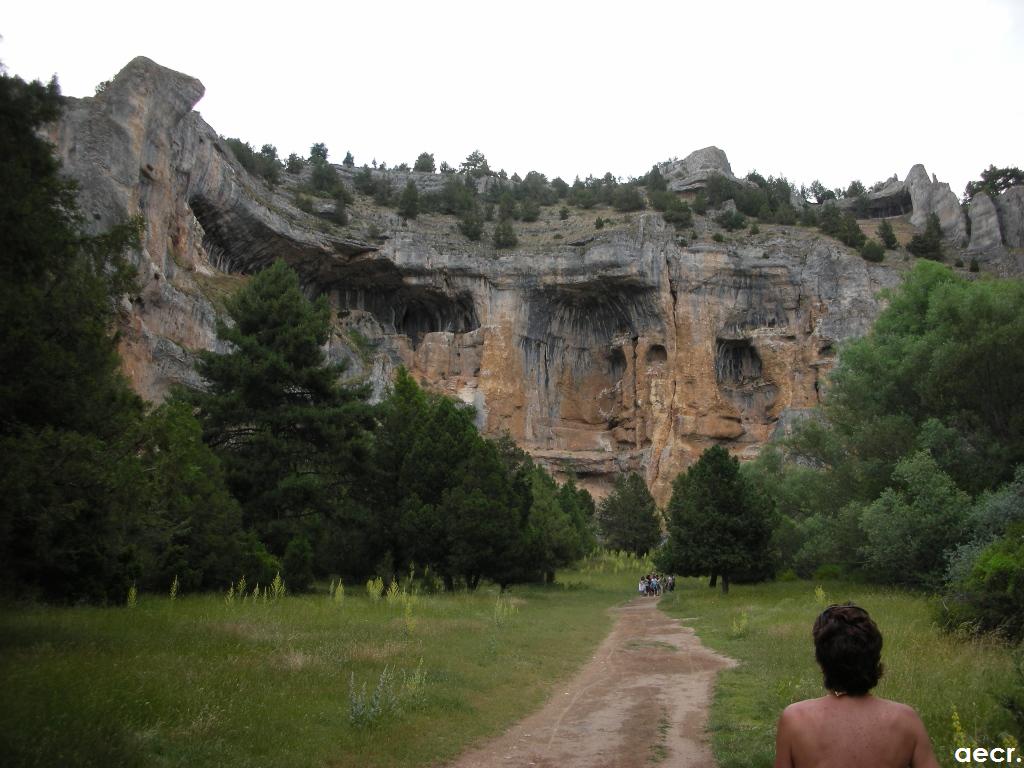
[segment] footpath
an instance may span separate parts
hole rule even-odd
[[[449,768],[638,768],[662,763],[677,768],[710,768],[714,765],[705,731],[715,674],[735,662],[704,647],[693,632],[657,609],[657,599],[639,597],[622,607],[613,609],[618,615],[613,630],[574,678],[557,688],[545,706],[510,728],[506,733],[463,754]]]

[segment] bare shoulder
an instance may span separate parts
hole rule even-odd
[[[811,714],[819,709],[821,705],[822,699],[808,699],[795,702],[787,706],[783,711],[780,717],[780,721],[785,721],[790,722],[798,720]]]
[[[894,721],[908,726],[919,727],[923,727],[923,723],[917,711],[912,707],[903,703],[886,699],[877,699],[877,701],[885,706],[888,716]]]

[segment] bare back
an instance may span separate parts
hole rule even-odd
[[[866,765],[876,768],[939,768],[923,724],[916,712],[909,706],[869,695],[859,696],[828,696],[799,702],[786,707],[778,723],[775,768],[859,768]]]

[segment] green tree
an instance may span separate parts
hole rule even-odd
[[[350,168],[355,167],[354,158],[351,152],[347,151],[342,163],[342,165],[346,167]]]
[[[712,575],[712,584],[720,576],[722,592],[727,594],[731,579],[742,576],[763,576],[768,567],[770,531],[769,511],[740,472],[738,461],[719,445],[706,450],[690,468],[675,479],[668,509],[668,540],[657,556],[658,566],[667,571],[685,575]]]
[[[398,213],[404,219],[416,219],[419,213],[420,201],[420,197],[415,183],[409,179],[399,198],[398,205]]]
[[[516,234],[509,219],[501,219],[495,227],[493,238],[493,244],[496,249],[514,248],[518,241]]]
[[[943,257],[941,225],[937,214],[933,213],[928,215],[924,232],[914,235],[906,247],[909,252],[917,257],[940,261]]]
[[[984,192],[993,198],[1012,186],[1024,184],[1024,171],[1016,167],[1007,167],[999,168],[992,165],[982,172],[980,181],[970,181],[965,188],[964,201],[969,202],[978,192]]]
[[[659,166],[653,165],[651,171],[647,174],[646,187],[649,193],[662,192],[667,191],[667,183],[660,171]]]
[[[310,149],[309,160],[312,163],[327,163],[328,151],[326,144],[319,142],[313,144]]]
[[[609,549],[629,551],[637,555],[643,555],[653,551],[661,541],[661,515],[642,477],[634,472],[616,477],[612,492],[602,500],[597,509],[597,522],[604,546]]]
[[[867,194],[867,190],[862,182],[858,180],[853,180],[845,191],[845,198],[856,198],[864,196]]]
[[[969,499],[939,467],[929,453],[921,451],[903,459],[897,464],[892,477],[893,484],[862,512],[860,521],[865,541],[860,550],[865,560],[865,572],[873,578],[886,583],[908,585],[935,589],[941,585],[946,568],[947,556],[962,539]]]
[[[116,299],[130,289],[134,277],[123,255],[138,244],[139,225],[132,221],[99,235],[90,235],[77,205],[75,185],[61,176],[50,146],[37,132],[58,118],[64,103],[55,79],[46,85],[0,74],[0,221],[0,371],[0,449],[4,458],[0,470],[0,578],[6,587],[24,585],[50,599],[120,599],[137,570],[137,527],[147,515],[140,513],[135,490],[146,485],[134,448],[143,406],[121,377],[114,333]]]
[[[877,233],[880,241],[885,248],[891,250],[898,247],[898,242],[894,231],[888,219],[882,219],[877,229]]]
[[[330,331],[330,311],[323,296],[311,304],[302,293],[296,273],[280,260],[261,272],[225,303],[233,324],[218,323],[218,337],[232,345],[227,353],[202,352],[198,368],[210,388],[193,394],[207,440],[222,460],[229,488],[241,504],[246,526],[255,529],[273,554],[280,556],[303,522],[313,525],[334,515],[347,491],[363,471],[366,436],[371,421],[363,390],[344,387],[338,381],[340,368],[326,364],[323,349]]]
[[[436,171],[434,156],[432,153],[423,152],[416,159],[413,170],[417,172],[432,173]]]
[[[475,150],[466,157],[464,162],[460,164],[460,170],[472,177],[488,176],[492,174],[485,156],[479,150]]]
[[[884,258],[884,248],[881,243],[872,239],[867,239],[861,248],[860,254],[866,261],[873,262],[881,262]]]
[[[289,174],[295,175],[300,173],[305,164],[305,161],[295,153],[290,153],[286,162],[286,169]]]
[[[460,232],[471,241],[479,241],[482,236],[484,227],[478,207],[474,206],[465,211],[460,218],[458,226]]]
[[[317,192],[332,196],[341,185],[337,173],[334,167],[325,161],[316,161],[313,164],[310,180],[311,186]]]

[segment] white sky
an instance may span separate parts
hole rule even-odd
[[[196,108],[218,132],[305,156],[314,141],[326,142],[335,163],[349,150],[358,162],[412,163],[421,150],[456,166],[472,149],[482,149],[494,169],[562,175],[641,175],[654,163],[713,144],[725,150],[735,173],[783,174],[798,185],[818,178],[828,186],[845,186],[856,177],[869,185],[920,162],[958,193],[989,164],[1024,166],[1024,88],[1024,0],[775,0],[675,2],[401,2],[390,0],[351,2],[139,2],[36,2],[8,3],[0,19],[0,58],[13,75],[46,79],[56,72],[66,95],[85,96],[138,54],[201,79],[207,92]]]

